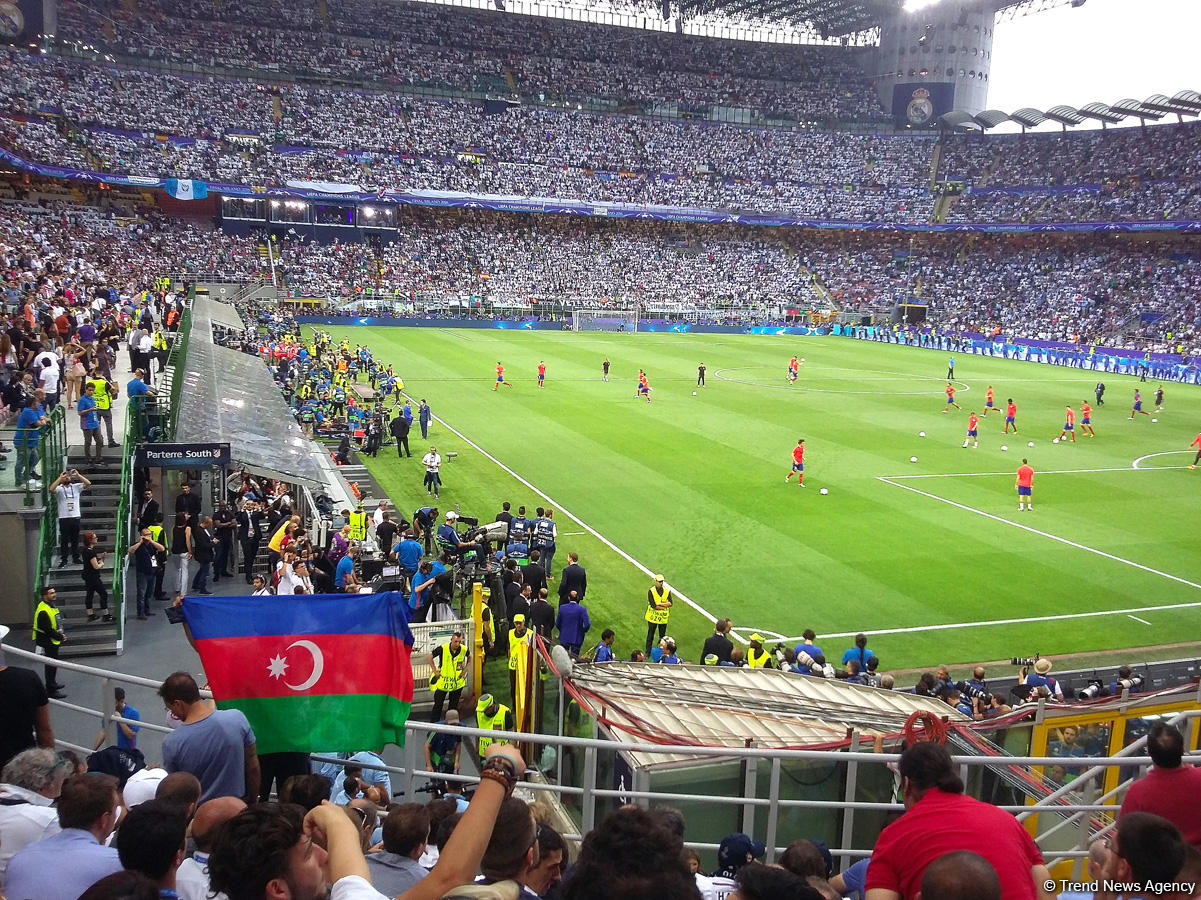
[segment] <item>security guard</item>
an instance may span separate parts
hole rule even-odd
[[[528,654],[530,649],[533,645],[533,632],[526,629],[526,617],[522,614],[518,614],[513,617],[513,628],[509,630],[509,678],[511,690],[511,697],[515,708],[517,704],[516,683],[519,657],[523,654]]]
[[[65,635],[61,629],[60,612],[56,605],[56,592],[54,587],[45,587],[42,591],[41,598],[35,610],[34,623],[31,638],[47,658],[56,660],[59,656],[59,648],[65,639]],[[56,682],[57,667],[46,663],[45,668],[45,684],[48,695],[53,698],[60,699],[65,696],[63,686]]]
[[[764,638],[756,632],[750,636],[747,654],[748,667],[753,669],[760,668],[775,668],[775,662],[771,653],[762,647]]]
[[[445,702],[451,710],[456,710],[463,690],[466,685],[466,673],[470,654],[463,642],[463,632],[456,628],[446,644],[436,647],[428,656],[428,661],[433,673],[430,684],[434,690],[432,711],[430,721],[435,723],[441,720]]]
[[[513,731],[513,722],[512,713],[509,707],[499,704],[491,694],[485,694],[478,699],[476,715],[478,729],[483,730]],[[507,741],[483,737],[478,737],[477,755],[482,762],[487,748],[494,743],[507,743]]]
[[[147,526],[153,541],[165,549],[156,553],[155,590],[155,597],[159,602],[170,600],[163,592],[163,584],[168,556],[163,539],[162,512],[156,514],[155,521]]]
[[[532,522],[530,545],[532,549],[538,549],[547,575],[551,576],[550,562],[553,558],[555,545],[555,526],[552,518],[544,514],[539,516]]]
[[[97,366],[93,371],[93,375],[85,381],[85,386],[91,383],[94,387],[95,412],[106,428],[108,447],[114,447],[120,446],[114,440],[112,420],[112,402],[115,390],[115,384],[103,375]]]
[[[350,514],[348,522],[350,526],[350,539],[357,542],[361,542],[365,540],[367,535],[367,517],[360,503],[356,508],[356,510]]]
[[[666,635],[668,620],[673,602],[670,588],[665,585],[663,574],[656,574],[654,584],[648,591],[648,598],[647,609],[644,617],[648,625],[645,651],[646,655],[650,655],[656,629],[660,640]]]

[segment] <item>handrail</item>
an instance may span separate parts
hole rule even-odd
[[[139,404],[145,402],[145,398],[130,398],[125,411],[122,463],[113,555],[113,575],[112,590],[117,644],[119,648],[123,639],[125,622],[124,617],[125,577],[128,566],[126,552],[128,548],[131,510],[132,462],[136,446],[145,437],[142,433],[146,417],[146,411],[139,409]]]
[[[165,429],[168,440],[175,439],[183,385],[183,373],[186,363],[191,328],[192,306],[195,300],[195,282],[189,287],[188,302],[184,307],[177,327],[176,338],[168,354],[167,366],[172,368],[173,374],[171,382],[170,402],[166,418]]]
[[[582,750],[585,760],[580,783],[565,784],[530,777],[518,784],[525,791],[557,794],[579,809],[581,830],[588,831],[596,820],[598,802],[612,799],[680,803],[709,802],[720,808],[768,809],[770,818],[764,838],[776,845],[778,834],[771,822],[777,809],[823,810],[838,813],[899,811],[902,807],[894,802],[862,800],[850,795],[827,799],[786,799],[778,796],[778,778],[766,796],[750,792],[729,796],[697,795],[677,791],[656,791],[636,782],[628,788],[612,787],[598,771],[596,754],[634,753],[675,757],[691,757],[696,764],[734,759],[770,761],[773,771],[784,761],[803,760],[858,764],[884,765],[898,761],[898,754],[845,750],[808,750],[750,747],[683,746],[495,730],[408,719],[402,765],[363,763],[363,767],[387,771],[410,797],[426,779],[465,784],[478,783],[477,775],[434,772],[423,768],[420,751],[430,733],[450,732],[465,740],[476,737]],[[62,659],[58,666],[74,673],[101,679],[101,710],[53,699],[51,707],[98,718],[105,728],[110,722],[136,723],[118,715],[111,704],[113,682],[157,690],[160,682],[139,676],[114,672]],[[1000,804],[997,808],[1017,815],[1019,822],[1037,812],[1050,813],[1078,826],[1083,818],[1093,828],[1092,814],[1116,812],[1116,804],[1072,803],[1066,796],[1070,788],[1040,801],[1036,807]],[[1030,756],[953,756],[952,761],[961,767],[1044,766],[1064,763],[1064,757]],[[1097,772],[1113,766],[1146,765],[1150,757],[1133,755],[1143,749],[1145,741],[1137,741],[1113,757],[1089,760]],[[871,855],[871,848],[845,846],[831,852],[847,862]],[[0,652],[31,662],[43,661],[36,653],[0,644]],[[1087,856],[1087,849],[1055,851],[1055,860],[1076,860]],[[1179,713],[1172,721],[1178,724],[1201,716],[1201,709]],[[170,730],[156,723],[137,720],[136,724],[154,734]],[[310,759],[317,762],[345,762],[341,757],[312,752]],[[1034,837],[1039,843],[1058,830],[1058,823]],[[690,845],[703,850],[714,846],[700,843]]]
[[[43,510],[39,528],[38,565],[34,586],[34,605],[39,601],[41,590],[46,586],[55,555],[57,526],[57,508],[50,501],[49,486],[65,466],[67,452],[65,419],[66,415],[64,406],[60,404],[49,413],[49,422],[39,430],[40,436],[38,457],[40,470],[43,477],[40,491]],[[38,492],[29,490],[26,484],[25,506],[32,506]]]

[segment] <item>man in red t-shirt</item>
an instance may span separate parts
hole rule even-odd
[[[968,446],[969,442],[974,442],[974,448],[978,448],[978,428],[979,418],[975,411],[972,411],[969,416],[966,438],[963,444],[964,449]]]
[[[1197,453],[1193,463],[1188,467],[1191,469],[1196,469],[1198,461],[1201,461],[1201,434],[1200,432],[1189,446],[1192,447],[1197,447]]]
[[[1070,406],[1065,406],[1065,422],[1063,430],[1057,440],[1063,441],[1066,435],[1070,434],[1072,442],[1076,440],[1074,428],[1075,414],[1073,410]]]
[[[1016,416],[1016,405],[1011,397],[1007,401],[1005,424],[1004,431],[1007,434],[1011,425],[1013,425],[1014,433],[1017,434],[1016,424],[1015,420]]]
[[[1186,842],[1201,850],[1201,805],[1194,801],[1201,796],[1201,768],[1183,765],[1184,741],[1181,733],[1175,726],[1157,721],[1148,731],[1147,750],[1154,764],[1146,776],[1134,782],[1126,792],[1119,814],[1120,818],[1136,811],[1152,813],[1167,819],[1180,829]]]
[[[948,410],[947,407],[954,405],[957,410],[962,409],[954,400],[955,389],[951,382],[948,382],[945,390],[946,398],[946,403],[942,412],[947,414]]]
[[[1027,504],[1032,511],[1032,486],[1034,471],[1029,465],[1027,459],[1023,458],[1022,464],[1017,471],[1015,486],[1018,492],[1019,510],[1025,509]]]
[[[798,485],[804,488],[803,481],[804,459],[804,439],[799,439],[797,445],[793,450],[793,464],[791,469],[786,475],[785,483],[788,483],[792,475],[796,472],[798,479]]]
[[[498,361],[496,368],[496,376],[497,374],[496,382],[493,387],[493,391],[496,391],[502,384],[511,388],[513,386],[504,379],[504,366]]]
[[[919,894],[923,875],[928,865],[948,852],[963,850],[974,852],[990,863],[997,873],[1005,900],[1051,900],[1057,893],[1043,888],[1050,875],[1032,838],[1010,813],[962,794],[964,786],[944,745],[922,742],[904,750],[899,765],[905,814],[883,830],[875,845],[865,879],[866,900],[910,900]]]

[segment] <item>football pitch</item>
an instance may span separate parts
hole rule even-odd
[[[695,663],[713,617],[730,616],[739,635],[792,640],[811,627],[834,662],[863,630],[885,669],[1142,647],[1194,640],[1201,615],[1201,547],[1195,537],[1194,502],[1201,471],[1189,471],[1201,388],[1167,383],[1164,411],[1154,412],[1154,381],[1139,385],[1136,378],[955,353],[958,411],[942,414],[948,353],[826,337],[334,327],[331,334],[368,345],[404,379],[408,396],[427,399],[437,418],[425,443],[414,423],[409,460],[387,447],[368,466],[406,516],[426,502],[419,459],[432,443],[445,458],[441,505],[490,522],[502,502],[554,508],[559,534],[556,575],[574,549],[587,571],[592,644],[605,626],[616,629],[619,656],[643,646],[645,600],[652,573],[662,573],[679,596],[668,625],[684,657]],[[1096,437],[1055,445],[1067,404],[1094,403],[1097,379],[1106,381],[1105,404],[1093,411]],[[1025,456],[1035,470],[1033,511],[1018,511],[1014,474]],[[982,411],[990,383],[999,409],[981,420],[979,449],[963,449],[968,413]],[[805,438],[805,488],[784,481],[798,438]],[[1016,400],[1018,435],[1002,435],[1005,399]],[[638,368],[649,373],[653,403],[634,398]],[[1128,418],[1136,385],[1153,416]],[[786,362],[793,353],[805,359],[796,384],[786,382]],[[513,387],[492,390],[498,360]],[[538,361],[547,363],[546,388],[536,388]],[[695,385],[698,364],[707,366],[707,387]],[[610,381],[600,380],[604,358],[612,360]]]

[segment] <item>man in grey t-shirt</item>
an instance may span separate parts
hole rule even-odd
[[[406,803],[393,807],[382,825],[384,851],[370,854],[366,858],[373,886],[388,897],[394,897],[405,892],[428,874],[418,861],[425,850],[430,830],[430,817],[428,807],[423,804]]]
[[[202,784],[201,802],[224,796],[241,797],[251,804],[257,800],[260,783],[260,770],[254,734],[244,714],[237,710],[218,710],[210,703],[201,699],[195,680],[187,673],[175,672],[165,680],[158,692],[167,707],[183,723],[164,739],[162,746],[163,763],[168,772],[187,771],[196,776]]]

